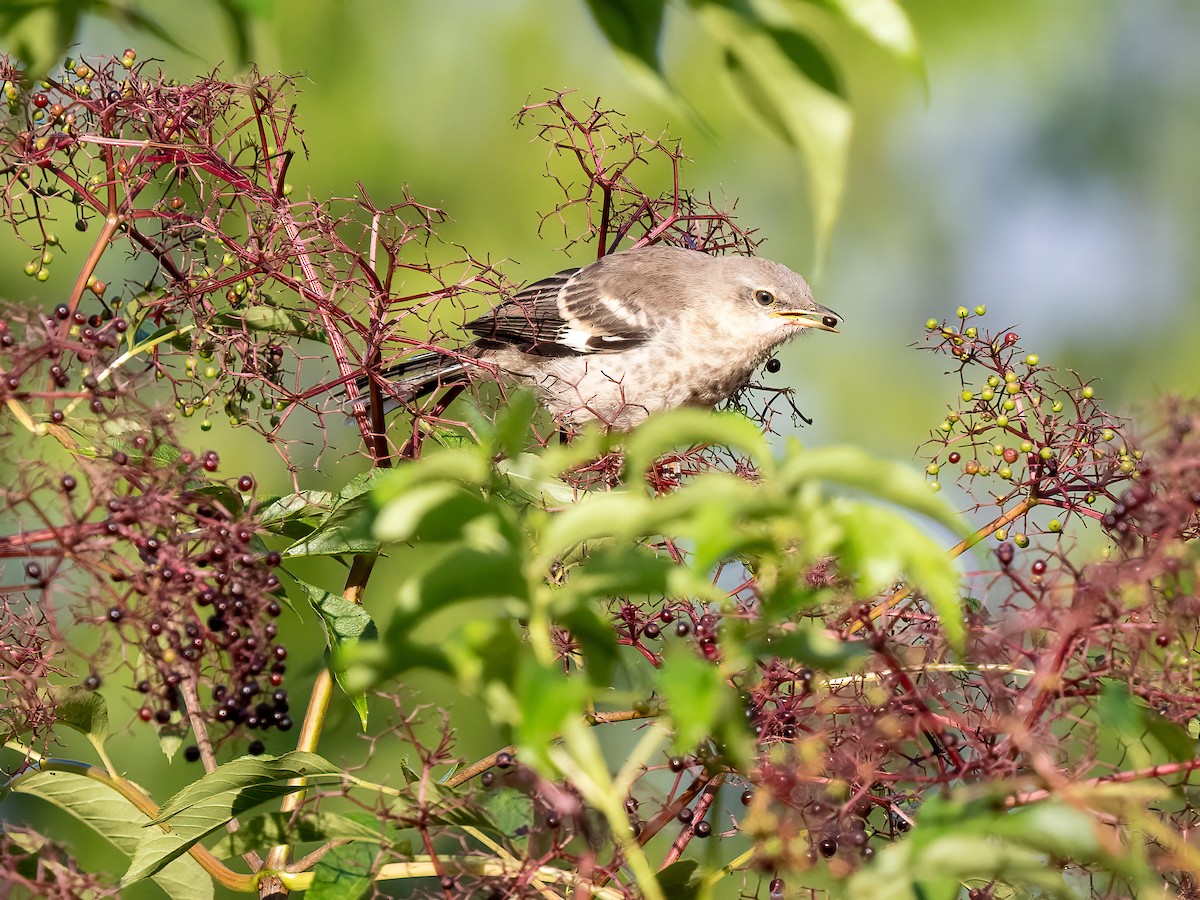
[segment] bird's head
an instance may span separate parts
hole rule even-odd
[[[785,340],[806,329],[822,330],[836,333],[843,318],[833,311],[815,302],[810,287],[802,277],[785,266],[766,259],[741,257],[721,257],[720,264],[727,267],[736,285],[733,301],[754,318],[762,332],[769,333],[777,341]]]

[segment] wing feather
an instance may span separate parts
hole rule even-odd
[[[586,277],[589,269],[570,269],[529,285],[514,296],[468,326],[484,346],[510,347],[532,355],[554,357],[616,352],[640,345],[649,338],[649,322],[644,312],[624,299],[605,294],[595,278]]]

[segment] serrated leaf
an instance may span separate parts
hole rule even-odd
[[[159,815],[153,820],[155,824],[170,822],[180,813],[198,804],[248,788],[271,784],[277,781],[325,775],[341,775],[343,770],[315,753],[295,751],[276,757],[265,755],[247,755],[223,764],[175,794],[159,811]]]
[[[298,581],[318,616],[326,636],[329,666],[336,682],[351,702],[359,716],[362,728],[367,729],[368,710],[365,692],[350,690],[346,682],[346,656],[360,640],[377,640],[378,634],[375,623],[361,605],[302,581]]]
[[[102,746],[109,734],[109,724],[106,704],[103,697],[97,691],[90,691],[81,686],[74,686],[56,692],[55,703],[57,721],[82,733],[96,746]]]
[[[124,886],[155,873],[205,837],[224,826],[230,819],[246,815],[264,804],[299,790],[299,785],[290,783],[292,779],[341,776],[341,770],[314,753],[292,752],[279,757],[249,756],[232,761],[207,774],[174,796],[160,811],[153,824],[168,823],[171,830],[165,832],[156,828],[145,831],[122,881]]]
[[[257,522],[264,527],[274,526],[295,519],[323,516],[333,509],[338,495],[328,491],[306,490],[276,498],[260,508],[257,517]]]
[[[30,794],[58,807],[94,830],[124,854],[132,857],[144,835],[150,819],[109,786],[81,775],[65,772],[46,771],[28,773],[17,780],[13,788],[16,792]],[[213,881],[191,857],[182,857],[171,862],[153,876],[154,880],[172,900],[210,900],[214,895]]]
[[[297,818],[292,813],[274,812],[239,821],[239,830],[228,835],[210,849],[213,854],[222,859],[239,856],[249,851],[259,852],[263,848],[277,845],[322,842],[337,840],[368,842],[378,846],[388,843],[380,822],[370,815],[364,817],[370,821],[360,822],[349,816],[326,811],[304,812]]]
[[[335,847],[318,861],[313,871],[313,879],[305,894],[305,900],[357,900],[367,894],[372,888],[372,877],[377,851],[361,844],[351,844]]]

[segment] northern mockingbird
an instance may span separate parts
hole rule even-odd
[[[582,268],[566,270],[530,285],[466,327],[477,339],[458,353],[427,352],[407,359],[383,373],[390,380],[386,391],[401,404],[445,386],[463,383],[485,370],[479,360],[507,380],[535,387],[545,405],[565,422],[578,425],[596,421],[619,430],[629,429],[655,411],[682,406],[710,407],[726,399],[743,386],[777,346],[810,328],[834,332],[842,317],[815,302],[806,280],[781,264],[758,258],[712,255],[672,246],[655,246],[612,254]]]

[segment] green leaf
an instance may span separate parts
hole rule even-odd
[[[137,809],[111,787],[80,774],[57,771],[43,771],[24,774],[16,780],[12,790],[35,796],[58,807],[91,828],[127,856],[132,856],[146,832],[149,817]],[[213,881],[191,857],[182,857],[171,862],[152,877],[168,897],[178,900],[210,900],[214,895]]]
[[[877,498],[892,502],[937,521],[956,534],[965,536],[967,532],[965,521],[946,502],[930,491],[924,477],[912,466],[879,459],[857,447],[835,446],[803,451],[793,444],[780,471],[781,479],[786,482],[815,481],[830,482],[863,491]]]
[[[379,637],[375,623],[361,605],[300,580],[296,581],[305,592],[313,608],[317,613],[326,637],[328,664],[338,685],[350,700],[360,718],[362,728],[366,730],[368,717],[367,701],[364,691],[352,691],[347,687],[346,655],[361,640],[375,641]]]
[[[532,800],[528,794],[516,789],[507,789],[502,786],[493,790],[482,792],[478,798],[495,822],[496,830],[522,852],[527,845],[530,827],[533,822],[533,807]]]
[[[546,750],[562,731],[565,720],[582,716],[590,698],[590,689],[583,679],[565,676],[559,666],[541,666],[530,660],[520,670],[517,680],[517,698],[520,717],[516,730],[517,742],[523,758],[534,760],[544,760]]]
[[[705,410],[682,408],[653,415],[630,433],[625,445],[625,481],[631,485],[641,483],[645,473],[652,463],[670,450],[708,444],[724,446],[753,457],[765,473],[771,470],[773,463],[766,441],[759,427],[744,416],[730,412],[715,413]]]
[[[924,63],[915,32],[907,15],[897,0],[816,0],[823,6],[832,10],[851,26],[859,31],[878,46],[895,56],[924,78]]]
[[[23,64],[25,79],[30,84],[42,80],[63,57],[73,40],[83,14],[91,4],[89,0],[42,0],[0,3],[0,32],[3,36],[6,50]]]
[[[278,526],[291,520],[323,516],[333,509],[338,495],[327,491],[306,490],[276,498],[261,508],[256,519],[261,526],[277,530],[271,526]]]
[[[172,830],[165,832],[155,829],[145,831],[121,884],[127,885],[153,874],[211,833],[221,828],[232,818],[246,815],[264,804],[300,789],[291,779],[323,777],[341,778],[341,770],[315,754],[294,751],[279,757],[248,756],[232,761],[207,774],[178,793],[161,810],[153,824],[169,823]]]
[[[363,844],[353,843],[333,848],[318,861],[313,871],[313,879],[305,894],[305,900],[356,900],[366,895],[372,888],[375,859],[378,855],[377,850]]]
[[[315,753],[296,751],[274,757],[265,755],[255,756],[247,755],[231,761],[206,774],[176,794],[161,808],[157,817],[153,820],[155,824],[169,822],[183,812],[198,804],[216,800],[227,802],[230,795],[246,789],[272,784],[277,781],[326,775],[341,775],[343,770]]]
[[[809,190],[815,223],[818,262],[822,261],[837,217],[844,191],[852,125],[852,111],[845,101],[808,78],[799,66],[808,62],[804,57],[794,60],[788,55],[789,46],[783,46],[765,29],[747,19],[734,10],[717,3],[706,3],[699,9],[699,16],[709,32],[724,48],[727,67],[734,84],[753,108],[765,112],[766,121],[801,154],[808,172]]]
[[[522,453],[529,445],[531,437],[531,425],[538,408],[537,399],[532,390],[522,388],[509,394],[506,401],[497,412],[492,434],[496,452],[510,458]]]
[[[80,686],[73,686],[55,692],[56,714],[57,721],[84,734],[94,746],[101,749],[109,734],[109,724],[106,704],[103,697],[97,691],[90,691]]]
[[[326,811],[312,812],[306,811],[297,817],[290,813],[274,812],[242,820],[238,831],[229,834],[210,849],[213,854],[223,859],[239,856],[249,851],[260,852],[263,848],[277,845],[322,842],[337,840],[368,842],[378,846],[390,844],[379,821],[369,814],[362,814],[363,822],[349,816]]]
[[[792,630],[783,631],[776,629],[765,635],[751,635],[747,642],[749,649],[760,657],[778,657],[795,661],[823,671],[844,671],[857,661],[865,658],[871,653],[864,641],[841,641],[822,626],[800,624]]]
[[[660,55],[660,47],[666,0],[586,0],[586,6],[607,39],[627,60],[635,61],[656,74],[662,76],[662,63]]]
[[[689,752],[715,732],[718,720],[736,713],[736,696],[728,685],[718,666],[702,659],[690,648],[671,643],[667,647],[666,658],[658,676],[658,685],[675,728],[675,747]]]
[[[403,581],[397,594],[398,602],[406,622],[413,623],[449,605],[466,601],[490,599],[501,601],[512,599],[527,603],[529,589],[521,565],[521,560],[511,549],[504,547],[482,549],[456,543],[439,552],[430,550],[413,566],[410,576]]]
[[[701,896],[700,890],[703,884],[703,880],[698,861],[693,859],[680,859],[658,872],[655,876],[663,895],[674,900],[692,900]]]

